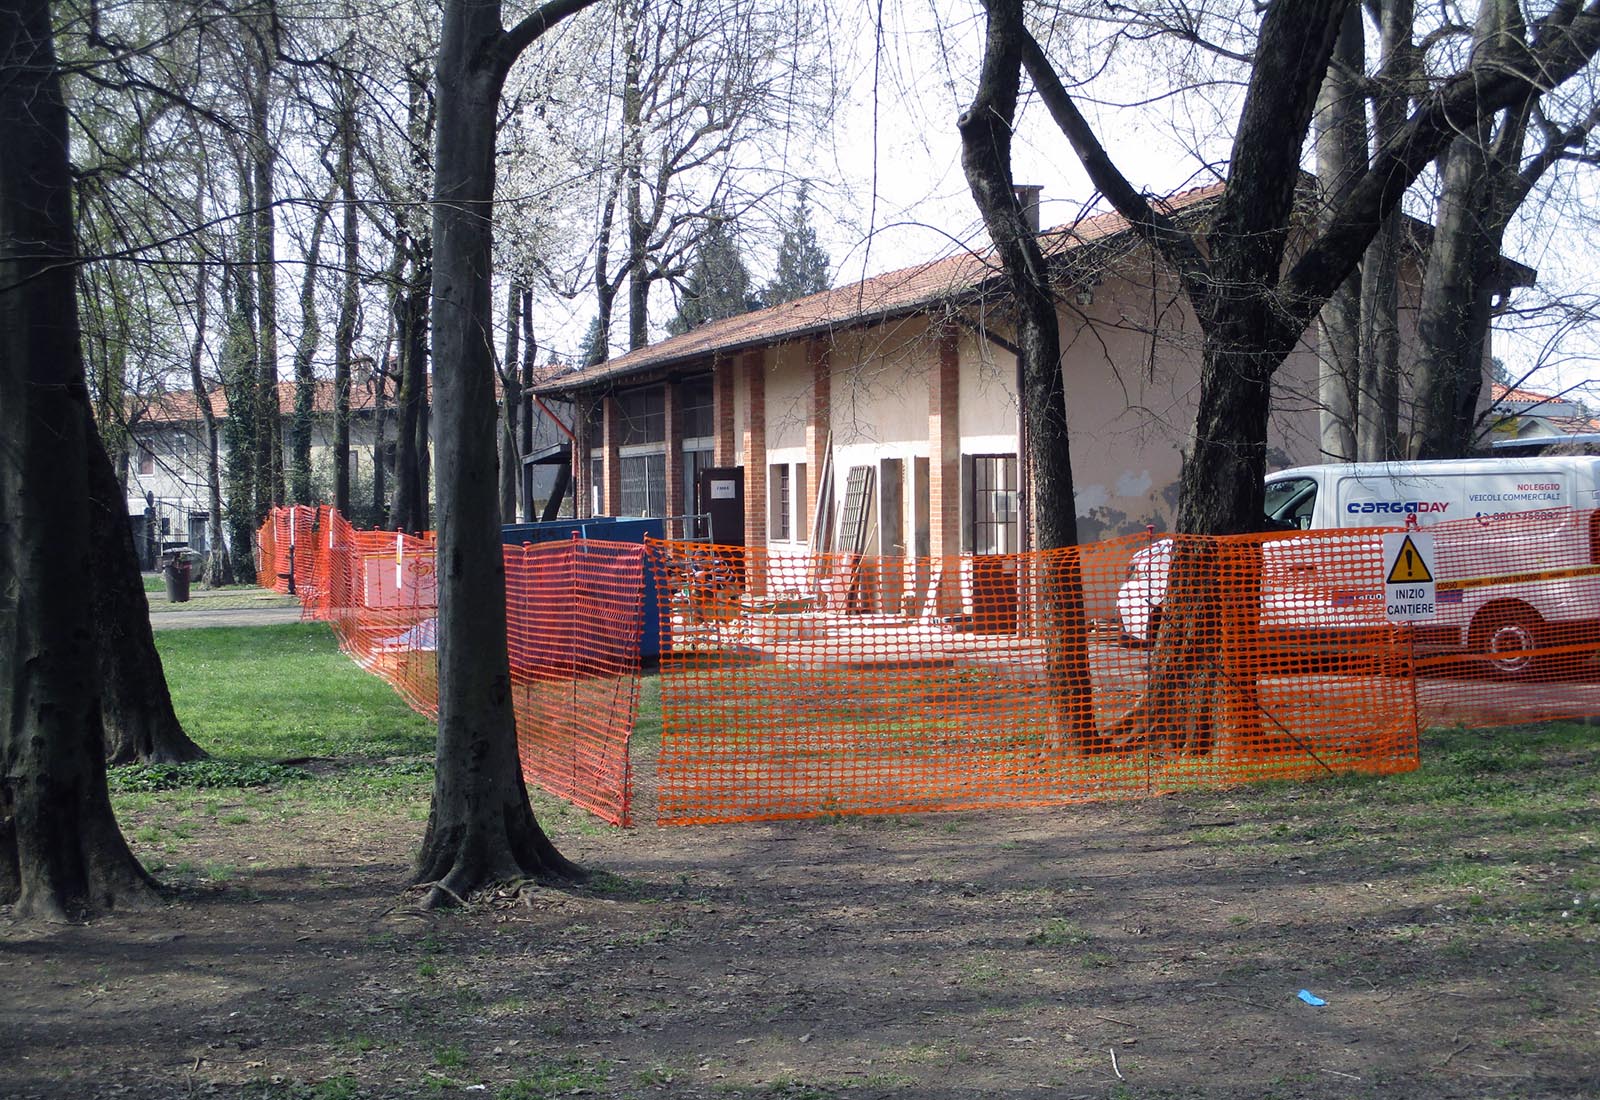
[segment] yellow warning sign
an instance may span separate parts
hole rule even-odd
[[[1397,584],[1431,583],[1434,578],[1423,555],[1418,549],[1410,535],[1406,535],[1397,551],[1393,556],[1386,583]]]

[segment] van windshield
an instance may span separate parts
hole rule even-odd
[[[1309,478],[1286,478],[1266,483],[1264,512],[1270,526],[1287,527],[1301,529],[1309,528],[1316,497],[1316,482]]]

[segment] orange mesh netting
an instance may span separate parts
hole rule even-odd
[[[1595,517],[1567,512],[1530,527],[1515,518],[1501,526],[1435,527],[1438,608],[1432,622],[1398,625],[1388,621],[1384,532],[1371,530],[1212,538],[1126,539],[1050,553],[936,560],[794,555],[677,542],[651,546],[664,627],[659,805],[664,824],[1056,803],[1341,771],[1394,772],[1417,766],[1419,699],[1425,721],[1487,724],[1600,712],[1595,655],[1600,604]],[[1522,546],[1522,564],[1499,569],[1501,546]],[[1517,603],[1542,606],[1536,623]],[[1535,649],[1508,654],[1519,638]]]
[[[1557,510],[1449,523],[1413,533],[1415,557],[1401,558],[1406,532],[1373,529],[1215,538],[1192,536],[1130,538],[1048,553],[921,560],[842,554],[821,557],[687,543],[650,544],[662,623],[660,814],[663,824],[1057,803],[1343,771],[1394,772],[1416,767],[1419,724],[1497,725],[1600,714],[1600,513]],[[615,823],[629,820],[628,738],[637,702],[641,548],[577,540],[506,549],[509,642],[523,768],[528,778]],[[262,577],[287,590],[291,575],[308,617],[328,620],[354,659],[389,680],[419,711],[436,714],[433,542],[385,532],[356,532],[330,509],[278,509],[259,532]],[[1393,600],[1427,603],[1428,615],[1397,624]]]
[[[1433,623],[1417,627],[1418,706],[1423,724],[1483,727],[1553,719],[1600,716],[1600,512],[1558,509],[1458,521],[1427,528],[1435,539],[1437,615]]]
[[[643,566],[641,546],[576,540],[504,549],[508,595],[508,643],[523,777],[615,824],[629,824],[630,780],[627,748],[637,704]],[[277,508],[260,531],[260,573],[287,592],[291,573],[306,617],[330,623],[342,649],[363,667],[385,679],[420,713],[437,718],[437,591],[434,541],[392,532],[356,531],[333,509]]]
[[[628,747],[637,708],[644,548],[640,545],[575,539],[506,549],[509,649],[523,771],[546,789],[614,824],[630,824],[630,777]]]

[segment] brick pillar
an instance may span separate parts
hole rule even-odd
[[[745,544],[747,552],[744,569],[744,579],[747,592],[760,596],[766,592],[767,492],[765,370],[765,356],[761,350],[744,353],[741,359],[741,372],[745,378],[748,406],[743,442],[745,514]]]
[[[823,469],[830,441],[831,413],[831,345],[825,339],[815,338],[808,343],[808,360],[811,366],[812,388],[810,407],[805,431],[807,464],[806,496],[809,515],[796,517],[797,529],[796,538],[809,538],[814,525],[813,518],[821,498]],[[818,548],[813,546],[812,551],[817,552]]]
[[[962,605],[959,574],[954,561],[960,550],[959,356],[957,337],[953,331],[945,331],[938,336],[938,364],[930,378],[929,411],[930,552],[933,558],[947,558],[938,596],[938,607],[942,614],[959,611]]]
[[[714,449],[714,462],[717,467],[731,467],[738,463],[737,442],[735,435],[735,394],[736,362],[718,354],[713,361],[713,400],[716,431]]]
[[[666,442],[665,465],[665,506],[668,517],[682,516],[687,511],[683,483],[684,465],[682,412],[683,408],[678,384],[669,380],[663,384]],[[669,525],[665,535],[669,538],[678,537],[688,533]]]
[[[602,465],[603,491],[600,515],[617,515],[620,503],[620,459],[619,452],[621,429],[618,405],[614,398],[608,395],[602,399],[603,447]]]
[[[747,423],[743,438],[745,513],[745,546],[750,547],[765,547],[767,526],[765,363],[763,352],[759,351],[745,352],[741,358],[742,372],[745,378],[748,403]]]

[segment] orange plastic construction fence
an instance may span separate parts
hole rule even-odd
[[[637,707],[644,548],[634,545],[574,540],[503,548],[508,598],[507,634],[519,750],[524,778],[612,823],[630,824],[631,792],[628,747]],[[384,678],[421,714],[438,717],[437,644],[438,601],[433,540],[391,532],[356,531],[333,509],[276,508],[259,533],[261,577],[285,592],[292,583],[306,618],[329,622],[343,650],[364,668]]]
[[[934,560],[792,554],[684,543],[652,545],[663,627],[659,801],[662,823],[694,823],[1059,803],[1342,771],[1389,773],[1418,766],[1418,725],[1463,722],[1482,725],[1600,713],[1600,523],[1593,512],[1565,512],[1434,527],[1416,536],[1405,569],[1394,564],[1403,532],[1365,530],[1212,538],[1190,536],[1126,539],[1048,553]]]
[[[690,543],[650,545],[662,621],[662,745],[658,786],[661,822],[686,823],[1055,803],[1341,771],[1392,772],[1416,767],[1420,725],[1494,726],[1600,713],[1600,512],[1555,510],[1461,521],[1412,532],[1374,529],[1225,538],[1150,536],[1039,554],[928,559],[803,555]],[[638,690],[639,547],[590,541],[507,548],[508,634],[525,776],[616,823],[629,820],[628,742]],[[260,532],[261,573],[285,591],[292,581],[310,616],[332,622],[347,653],[391,681],[419,711],[435,714],[433,542],[353,529],[328,509],[278,509]]]

